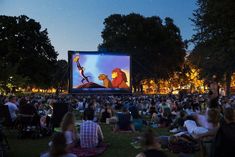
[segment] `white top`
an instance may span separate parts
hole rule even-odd
[[[13,121],[17,118],[16,111],[18,111],[18,107],[13,103],[12,102],[8,102],[4,104],[7,105],[9,110],[12,121]]]
[[[71,131],[65,131],[64,134],[66,139],[66,143],[67,145],[73,143],[73,132]]]
[[[67,145],[73,143],[75,139],[79,137],[78,133],[77,135],[73,135],[75,134],[71,131],[65,131],[64,134],[66,139],[66,143]],[[78,137],[75,137],[76,136]]]
[[[200,134],[208,132],[208,129],[207,129],[203,127],[197,126],[196,122],[192,120],[187,120],[184,122],[184,126],[186,127],[189,134]]]
[[[62,156],[60,157],[78,157],[76,155],[71,153],[68,153]],[[46,153],[40,156],[41,157],[52,157],[48,154],[50,153]]]

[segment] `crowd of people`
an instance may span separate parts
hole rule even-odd
[[[104,137],[101,124],[105,123],[111,126],[113,133],[121,131],[127,131],[132,132],[141,131],[145,128],[165,128],[173,134],[170,136],[160,136],[155,140],[153,131],[148,129],[144,136],[144,145],[145,151],[137,155],[138,157],[167,156],[161,150],[161,146],[170,149],[174,146],[172,143],[177,144],[176,137],[189,137],[196,141],[200,141],[202,144],[207,156],[226,156],[235,151],[234,146],[235,138],[234,134],[235,128],[235,97],[222,97],[216,98],[216,101],[206,94],[162,95],[118,95],[120,96],[106,95],[83,96],[75,95],[59,95],[61,96],[33,94],[35,95],[17,96],[0,96],[0,106],[8,106],[11,120],[14,127],[18,127],[20,117],[30,115],[31,124],[40,130],[39,136],[49,135],[50,137],[54,131],[53,120],[53,111],[58,102],[63,103],[68,105],[67,113],[63,115],[60,125],[61,134],[55,135],[53,140],[49,144],[51,148],[49,152],[41,157],[65,155],[62,157],[73,157],[73,154],[67,153],[75,147],[88,148],[94,148],[104,141]],[[80,120],[79,129],[77,129],[76,120]]]

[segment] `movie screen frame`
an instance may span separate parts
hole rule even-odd
[[[68,60],[69,82],[68,80],[69,84],[68,92],[72,94],[77,94],[75,93],[84,94],[92,94],[96,93],[113,94],[131,94],[132,85],[131,70],[131,55],[127,54],[128,53],[116,52],[108,52],[90,51],[75,51],[69,50],[68,53]],[[77,53],[84,55],[100,55],[119,56],[128,56],[129,58],[129,88],[84,88],[76,89],[78,88],[73,88],[73,64],[74,60],[73,56],[77,54],[79,54]]]

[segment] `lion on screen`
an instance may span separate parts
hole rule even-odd
[[[112,84],[113,88],[129,88],[129,87],[126,82],[127,82],[127,78],[125,72],[123,72],[120,68],[116,68],[112,70]]]
[[[99,80],[103,81],[103,86],[105,86],[107,88],[112,88],[112,84],[107,75],[103,74],[100,74],[98,77]]]

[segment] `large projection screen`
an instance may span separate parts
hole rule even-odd
[[[68,51],[68,57],[70,70],[69,89],[69,93],[131,93],[131,71],[130,62],[131,58],[130,55],[122,53],[97,52],[77,51]]]

